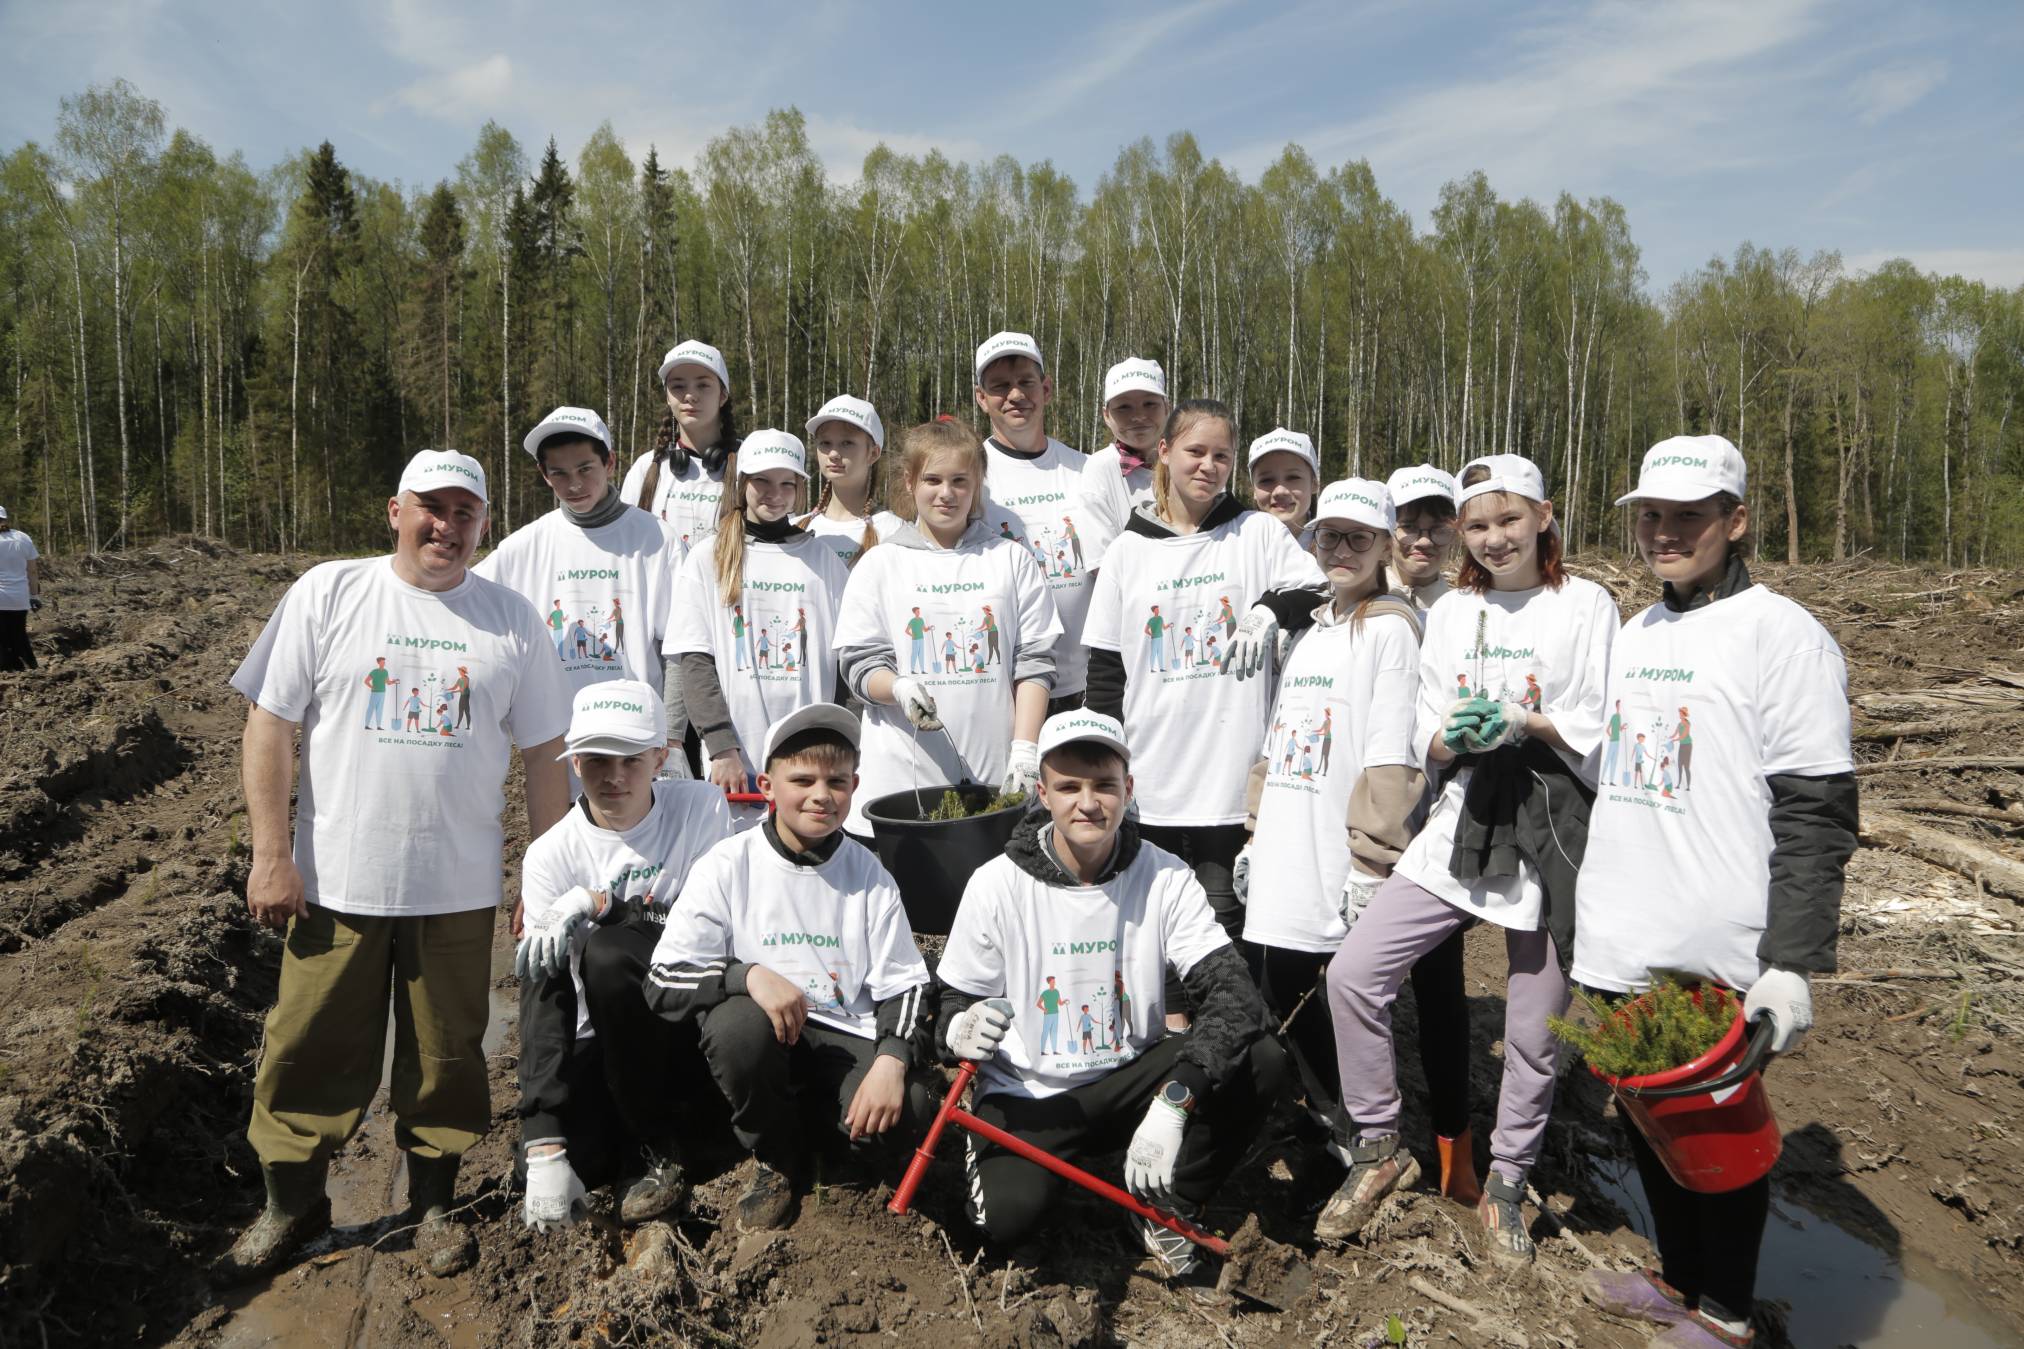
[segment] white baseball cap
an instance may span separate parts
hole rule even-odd
[[[1002,331],[985,340],[976,350],[974,366],[975,383],[981,388],[983,374],[988,366],[997,360],[1010,356],[1025,356],[1031,358],[1045,372],[1045,362],[1036,341],[1031,335],[1022,332]]]
[[[1415,501],[1430,498],[1442,498],[1452,507],[1456,505],[1459,492],[1456,477],[1428,463],[1397,469],[1389,477],[1386,484],[1395,511]]]
[[[1507,453],[1484,456],[1471,461],[1464,468],[1462,478],[1466,479],[1471,471],[1481,465],[1488,470],[1489,476],[1480,482],[1459,487],[1457,507],[1476,497],[1493,492],[1509,492],[1534,502],[1543,502],[1548,499],[1541,470],[1525,456]]]
[[[1163,398],[1168,397],[1166,378],[1160,363],[1146,358],[1130,357],[1110,367],[1105,377],[1103,399],[1105,404],[1123,394],[1136,391],[1151,392]]]
[[[578,754],[600,754],[627,757],[667,745],[666,717],[660,695],[647,683],[634,680],[612,680],[588,685],[575,693],[562,761]]]
[[[540,445],[548,436],[565,432],[597,440],[603,444],[608,452],[612,449],[610,434],[604,420],[593,410],[579,407],[561,406],[552,411],[523,438],[523,448],[531,455],[538,455]]]
[[[1746,496],[1746,462],[1737,447],[1723,436],[1710,434],[1698,436],[1675,436],[1656,443],[1644,455],[1636,488],[1615,502],[1620,506],[1642,499],[1682,502],[1703,500],[1722,492],[1740,499]]]
[[[772,724],[766,733],[761,760],[761,772],[771,762],[778,747],[793,737],[811,730],[827,730],[842,736],[855,748],[860,742],[860,722],[857,716],[838,704],[824,702],[805,705],[789,713]]]
[[[738,470],[740,474],[749,475],[780,469],[788,469],[804,480],[809,479],[804,444],[790,433],[775,429],[761,429],[749,434],[738,447]]]
[[[1388,533],[1396,526],[1395,509],[1387,487],[1373,480],[1348,478],[1327,485],[1320,493],[1313,524],[1344,523],[1359,525]]]
[[[0,520],[4,520],[10,518],[8,511],[4,506],[0,506]]]
[[[1318,457],[1310,437],[1305,434],[1279,427],[1254,440],[1249,447],[1247,458],[1247,472],[1254,471],[1261,459],[1272,453],[1283,452],[1295,454],[1306,462],[1318,480],[1319,476]]]
[[[1130,757],[1122,725],[1115,718],[1087,709],[1077,709],[1059,713],[1047,718],[1039,732],[1037,744],[1042,757],[1067,744],[1085,741],[1099,743],[1113,750],[1128,761]]]
[[[453,450],[423,450],[414,455],[404,469],[398,484],[398,491],[420,493],[446,488],[457,488],[474,493],[482,503],[488,501],[485,471],[476,459]]]
[[[722,353],[714,346],[695,339],[689,339],[678,344],[665,354],[658,371],[658,378],[664,387],[669,372],[677,366],[686,365],[701,366],[715,374],[728,395],[730,387],[727,367]]]
[[[879,448],[884,449],[885,435],[882,420],[873,405],[866,400],[848,395],[839,395],[829,400],[807,422],[805,428],[810,442],[815,439],[818,428],[823,422],[833,420],[840,421],[865,431]]]

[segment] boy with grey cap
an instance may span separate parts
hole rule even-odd
[[[513,744],[522,748],[530,829],[540,835],[567,805],[559,753],[569,711],[561,673],[541,620],[527,600],[466,570],[488,523],[485,473],[477,461],[454,451],[422,451],[410,461],[386,510],[396,549],[390,557],[335,561],[314,566],[288,590],[231,684],[251,701],[244,739],[244,785],[254,850],[246,894],[254,917],[286,933],[276,1004],[267,1018],[248,1134],[265,1178],[267,1207],[214,1269],[224,1283],[269,1274],[331,1221],[324,1180],[330,1158],[358,1128],[380,1084],[389,1001],[394,1015],[391,1091],[396,1143],[406,1154],[415,1244],[431,1274],[447,1276],[471,1265],[476,1242],[449,1217],[459,1158],[489,1127],[490,1095],[484,1050],[493,927],[501,896],[504,789]],[[445,705],[453,688],[469,707],[468,721],[372,723],[369,714],[388,694]],[[290,788],[298,787],[291,849]],[[302,738],[297,786],[295,735]]]

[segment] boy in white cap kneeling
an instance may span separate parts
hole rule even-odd
[[[817,1119],[831,1118],[853,1143],[905,1142],[933,1115],[932,1095],[917,1069],[931,1052],[929,976],[911,933],[896,884],[873,853],[841,833],[857,780],[859,720],[834,703],[801,707],[773,724],[766,737],[757,785],[774,809],[764,824],[718,845],[698,864],[656,948],[645,988],[647,1004],[672,1023],[698,1025],[711,1072],[731,1106],[733,1128],[755,1159],[754,1176],[735,1204],[735,1224],[747,1231],[783,1228],[793,1213],[795,1174],[807,1147],[795,1099],[798,1091]]]
[[[943,1045],[952,1057],[980,1062],[975,1114],[1065,1160],[1075,1161],[1129,1142],[1124,1181],[1133,1194],[1156,1207],[1194,1219],[1243,1156],[1281,1088],[1288,1066],[1251,977],[1186,862],[1142,840],[1127,810],[1133,792],[1123,728],[1114,718],[1084,710],[1055,715],[1041,730],[1040,804],[1016,828],[1005,854],[980,867],[968,885],[940,966]],[[995,1242],[1014,1244],[1036,1227],[1056,1200],[1061,1182],[1049,1171],[971,1136],[967,1158],[970,1216]],[[1140,1220],[1145,1246],[1171,1278],[1196,1273],[1198,1248],[1165,1228]],[[1163,997],[1169,966],[1190,995],[1194,1021],[1185,1035],[1167,1033]]]
[[[672,1026],[652,1013],[640,992],[656,941],[695,861],[734,830],[724,795],[706,782],[654,779],[668,758],[665,712],[658,694],[645,682],[614,679],[577,692],[564,752],[584,790],[565,817],[529,846],[522,869],[525,932],[515,960],[520,980],[520,1114],[527,1183],[523,1220],[539,1229],[570,1223],[586,1188],[633,1176],[619,1203],[621,1221],[635,1223],[661,1216],[681,1201],[686,1189],[675,1129],[691,1094],[680,1087],[702,1081],[704,1064],[694,1027]]]

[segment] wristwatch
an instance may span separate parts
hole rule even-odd
[[[1194,1093],[1183,1083],[1177,1080],[1169,1080],[1162,1088],[1159,1094],[1159,1099],[1166,1104],[1185,1113],[1191,1111],[1196,1099]]]

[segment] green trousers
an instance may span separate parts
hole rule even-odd
[[[391,1087],[397,1145],[421,1157],[459,1156],[482,1137],[491,1119],[488,1077],[482,1041],[487,1025],[494,908],[418,917],[361,917],[312,905],[288,927],[276,1003],[267,1017],[248,1138],[264,1166],[324,1164],[356,1132],[381,1082],[389,1004],[394,1014]]]

